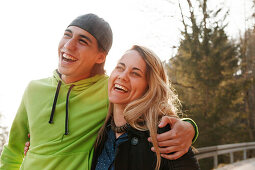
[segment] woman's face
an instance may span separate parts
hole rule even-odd
[[[145,92],[148,86],[146,78],[146,64],[142,57],[141,57],[137,51],[133,50],[129,50],[124,54],[111,74],[108,83],[108,93],[110,102],[111,102],[115,104],[122,104],[126,105],[132,101],[141,97]]]

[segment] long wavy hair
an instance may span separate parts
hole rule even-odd
[[[176,117],[180,111],[180,102],[177,96],[174,91],[170,85],[163,63],[161,61],[154,52],[147,48],[142,46],[135,45],[129,50],[134,50],[138,52],[141,57],[142,57],[146,64],[146,78],[148,85],[147,91],[145,92],[143,96],[131,102],[125,107],[124,112],[124,117],[128,124],[137,129],[143,131],[149,130],[152,139],[152,143],[155,149],[157,158],[156,168],[154,169],[159,169],[161,160],[158,144],[156,137],[159,122],[164,115],[172,116]],[[99,145],[102,138],[103,134],[106,129],[107,122],[112,118],[113,106],[112,102],[110,104],[108,114],[105,122],[99,132],[95,147]]]

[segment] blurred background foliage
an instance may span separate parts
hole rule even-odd
[[[178,5],[182,16],[183,29],[179,47],[177,47],[177,53],[167,63],[168,74],[173,86],[176,90],[182,103],[183,107],[184,115],[195,120],[199,127],[200,136],[194,146],[198,148],[201,147],[232,143],[247,142],[254,141],[255,137],[255,28],[247,29],[244,34],[237,39],[229,38],[225,31],[228,24],[225,19],[228,17],[228,10],[221,7],[218,9],[209,9],[207,0],[197,0],[195,4],[189,0],[185,0],[189,10],[189,15],[184,17],[183,10],[183,3]],[[212,160],[201,162],[202,169],[210,169],[212,166]],[[222,157],[218,161],[223,162],[230,159]],[[255,13],[249,18],[254,20]],[[252,151],[249,156],[252,156]],[[253,1],[255,7],[255,1]]]

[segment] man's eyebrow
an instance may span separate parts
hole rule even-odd
[[[92,42],[92,40],[88,37],[84,35],[80,34],[79,36],[85,39],[87,39],[91,44]]]
[[[86,39],[91,43],[92,43],[92,40],[87,36],[80,34],[79,36]],[[71,33],[73,33],[72,30],[71,30],[67,28],[65,31]]]
[[[64,31],[71,33],[73,32],[69,29],[67,29]]]

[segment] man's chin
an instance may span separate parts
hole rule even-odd
[[[70,71],[66,69],[60,67],[59,66],[58,71],[61,75],[69,75],[70,73]]]
[[[58,67],[58,69],[57,69],[60,74],[63,74],[63,70],[62,69]]]

